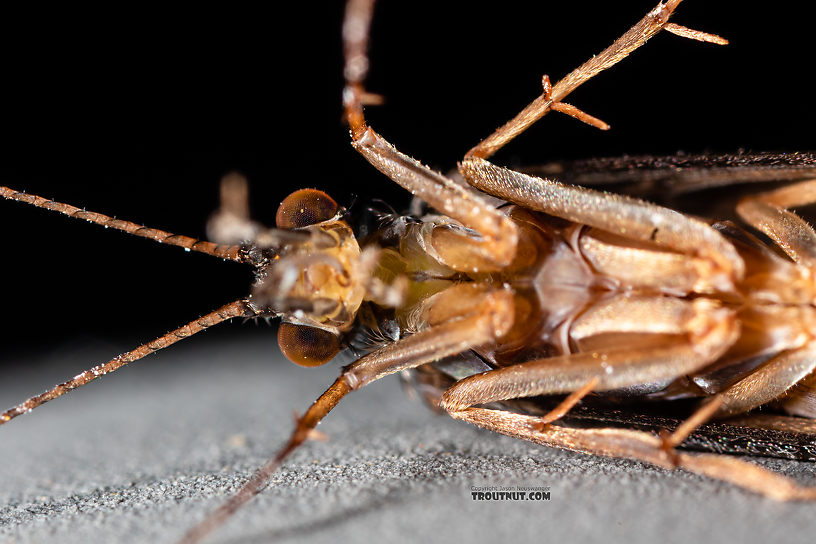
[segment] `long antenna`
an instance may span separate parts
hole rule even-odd
[[[112,372],[131,362],[135,361],[217,324],[238,317],[249,317],[257,315],[247,300],[237,300],[226,305],[154,340],[146,343],[129,352],[120,355],[107,362],[84,371],[67,381],[57,385],[39,395],[30,398],[16,406],[0,414],[0,425],[43,404],[92,381],[99,377]]]
[[[68,204],[51,200],[32,194],[17,191],[0,185],[0,195],[6,199],[20,202],[61,213],[70,217],[81,219],[110,228],[119,230],[137,236],[151,239],[160,243],[178,246],[190,251],[194,251],[214,256],[223,259],[244,262],[240,245],[219,245],[214,243],[143,226],[132,222],[116,219],[100,213],[87,211]]]

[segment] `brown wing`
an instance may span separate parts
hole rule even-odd
[[[746,183],[793,181],[816,177],[816,152],[764,153],[750,153],[740,152],[735,154],[703,154],[695,155],[679,154],[661,157],[651,156],[627,156],[612,158],[599,158],[565,162],[556,162],[538,166],[522,168],[524,172],[544,177],[554,178],[565,183],[588,186],[600,186],[618,192],[646,197],[684,194],[709,188]]]
[[[775,415],[748,415],[722,421],[707,423],[696,429],[680,446],[684,449],[729,454],[772,457],[816,462],[816,421],[804,418]],[[564,422],[565,424],[598,427],[617,427],[630,428],[658,433],[662,429],[672,431],[682,422],[681,418],[654,414],[647,411],[636,411],[632,409],[616,409],[591,407],[577,407]]]

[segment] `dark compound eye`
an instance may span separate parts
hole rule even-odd
[[[315,367],[329,362],[340,351],[340,339],[333,333],[313,327],[288,323],[280,323],[278,331],[278,342],[281,350],[288,359],[296,364],[306,367]]]
[[[287,196],[280,205],[276,214],[276,224],[279,229],[290,229],[299,228],[322,222],[332,218],[337,213],[338,207],[336,202],[324,192],[316,189],[301,189]]]

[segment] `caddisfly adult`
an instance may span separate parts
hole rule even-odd
[[[760,429],[770,441],[779,432],[799,437],[812,435],[814,354],[816,233],[786,209],[813,202],[814,157],[810,154],[709,157],[682,161],[663,165],[627,160],[550,167],[563,180],[596,182],[663,183],[673,188],[760,179],[797,181],[796,185],[743,199],[736,210],[744,221],[774,240],[785,256],[741,228],[725,223],[710,223],[632,198],[578,188],[498,166],[486,159],[550,109],[567,114],[600,129],[607,124],[562,101],[573,89],[626,56],[663,29],[687,38],[722,43],[721,38],[674,24],[668,20],[679,1],[658,5],[618,41],[554,85],[545,76],[543,94],[510,123],[472,149],[459,165],[461,180],[449,180],[399,152],[366,125],[362,105],[377,98],[364,91],[370,2],[350,2],[345,29],[347,89],[344,98],[355,149],[376,167],[437,211],[417,217],[385,216],[378,230],[358,241],[338,204],[315,189],[295,192],[280,205],[273,230],[249,220],[244,183],[234,176],[225,180],[221,209],[210,223],[214,244],[147,228],[4,188],[1,195],[164,242],[254,266],[258,276],[251,294],[0,414],[3,423],[87,382],[212,325],[236,317],[282,317],[278,340],[288,358],[305,365],[324,364],[371,329],[384,341],[351,365],[299,420],[289,444],[233,499],[188,537],[199,539],[260,490],[286,455],[314,433],[314,427],[348,393],[389,374],[415,369],[413,379],[431,401],[454,417],[496,431],[548,445],[605,455],[633,458],[710,475],[779,499],[814,498],[814,492],[739,460],[718,455],[685,453],[674,449],[710,418],[740,414],[773,402],[786,416],[744,419],[738,427]],[[710,399],[678,420],[642,421],[633,416],[609,417],[612,405],[663,407],[694,398]],[[641,429],[670,428],[660,437]]]

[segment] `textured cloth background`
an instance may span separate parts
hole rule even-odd
[[[494,434],[434,414],[402,393],[398,378],[391,377],[349,396],[319,428],[332,438],[328,443],[312,442],[292,455],[269,487],[209,540],[224,543],[282,542],[336,542],[368,535],[386,543],[399,539],[493,543],[500,539],[584,542],[811,542],[816,531],[816,504],[780,504],[711,480],[681,472],[669,472],[631,461],[611,460],[552,450]],[[335,379],[339,368],[300,369],[281,360],[272,335],[253,330],[237,332],[231,326],[230,334],[204,335],[136,363],[14,421],[0,429],[0,542],[171,542],[226,499],[289,436],[293,411],[301,412]],[[20,358],[20,369],[0,382],[0,402],[5,408],[123,350],[129,346],[96,346],[62,351],[36,360]],[[470,498],[473,485],[531,485],[551,487],[551,500],[531,502],[478,502]],[[815,486],[814,465],[776,460],[759,462]]]

